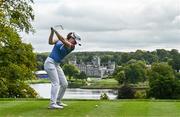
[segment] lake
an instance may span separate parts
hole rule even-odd
[[[117,95],[117,90],[109,89],[88,89],[72,88],[67,88],[66,93],[65,91],[64,99],[100,99],[100,95],[103,93],[106,93],[111,100],[116,99]],[[30,84],[31,87],[38,93],[41,98],[50,98],[50,94],[51,84],[49,83],[44,83],[42,84]]]

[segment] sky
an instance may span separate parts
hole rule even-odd
[[[128,51],[135,51],[138,49],[151,51],[162,48],[169,50],[173,48],[180,50],[180,0],[34,0],[33,9],[34,9],[35,19],[32,23],[37,33],[29,34],[21,33],[23,41],[27,43],[31,43],[33,47],[35,52],[50,52],[54,46],[48,44],[48,39],[50,31],[50,27],[57,25],[63,24],[64,30],[57,29],[57,31],[65,37],[70,32],[75,32],[81,35],[82,41],[82,46],[77,46],[75,51],[122,51],[130,52]]]

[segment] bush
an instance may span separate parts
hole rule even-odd
[[[19,81],[15,83],[10,83],[8,86],[8,92],[9,94],[8,98],[33,98],[37,97],[37,93],[33,90],[35,89],[32,89],[29,85],[24,83],[25,82],[19,82]]]
[[[109,100],[109,98],[107,94],[106,93],[102,93],[100,97],[100,100]]]
[[[7,82],[8,81],[4,82],[7,84],[5,85],[3,84],[4,80],[3,83],[1,79],[0,81],[0,88],[1,86],[0,94],[0,98],[33,98],[37,97],[38,94],[33,90],[35,89],[32,89],[29,85],[24,83],[24,82],[19,81]]]
[[[135,96],[136,99],[143,99],[147,98],[146,91],[136,91]]]
[[[135,91],[132,87],[127,85],[123,85],[122,87],[118,89],[118,97],[116,98],[121,99],[131,99],[135,98]]]

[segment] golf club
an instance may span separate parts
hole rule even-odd
[[[57,29],[64,30],[63,26],[61,25],[56,25],[54,26],[53,27],[53,28],[59,30]]]
[[[55,29],[58,30],[64,30],[64,27],[61,25],[56,25],[52,27]],[[83,46],[79,43],[78,44],[79,46]],[[77,34],[77,36],[78,36],[78,35]],[[75,37],[76,37],[76,36],[75,35]]]

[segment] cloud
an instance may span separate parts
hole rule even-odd
[[[75,0],[77,1],[69,0],[62,0],[62,1],[45,4],[38,4],[35,9],[38,15],[37,16],[38,26],[41,28],[47,28],[50,24],[55,25],[60,23],[64,25],[68,29],[78,30],[83,31],[117,31],[125,29],[150,29],[163,28],[172,25],[172,21],[179,15],[178,8],[180,8],[175,6],[178,2],[178,0],[167,0],[164,2],[161,0],[152,0],[149,2],[145,0],[141,0],[141,2],[138,0],[127,0],[129,1],[115,0],[105,2],[102,0],[95,1],[95,0],[88,1],[86,0]],[[42,22],[42,19],[46,20]]]
[[[35,16],[35,20],[33,23],[37,33],[34,36],[30,35],[26,35],[24,41],[32,43],[36,51],[51,51],[52,46],[48,46],[47,41],[49,35],[49,31],[50,27],[58,24],[62,24],[66,30],[60,32],[65,36],[68,32],[73,31],[78,32],[82,37],[84,46],[80,47],[77,47],[76,51],[90,51],[88,50],[97,51],[107,50],[118,51],[128,50],[132,51],[139,48],[153,50],[151,49],[162,48],[168,49],[173,48],[180,49],[177,45],[180,44],[180,4],[180,0],[149,0],[151,1],[143,0],[110,0],[106,1],[102,0],[75,0],[77,1],[69,0],[37,0],[34,6]]]

